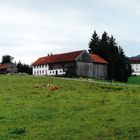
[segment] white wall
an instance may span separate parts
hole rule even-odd
[[[33,66],[33,75],[50,75],[48,76],[53,75],[51,76],[55,75],[53,76],[58,75],[63,75],[66,73],[62,70],[64,69],[61,69],[49,70],[49,65],[45,64],[47,65],[43,65]]]
[[[33,75],[47,75],[49,68],[50,67],[46,64],[44,65],[33,66]]]
[[[132,68],[132,70],[135,71],[131,74],[134,75],[140,75],[140,64],[131,64]]]
[[[62,70],[64,69],[56,69],[54,70],[49,70],[47,75],[64,75],[66,73]]]

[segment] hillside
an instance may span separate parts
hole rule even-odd
[[[139,58],[140,58],[140,55],[138,55],[134,57]]]
[[[140,140],[140,108],[140,88],[132,87],[126,87],[107,85],[92,83],[85,81],[84,82],[68,80],[62,80],[54,78],[48,77],[18,76],[6,76],[0,75],[1,82],[0,87],[0,121],[1,125],[0,130],[0,139],[3,140],[19,139],[22,140],[54,140],[54,139],[61,140],[94,140],[127,139],[131,139]],[[58,90],[52,91],[48,89],[47,84],[52,84],[58,86]]]

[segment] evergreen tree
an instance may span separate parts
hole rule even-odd
[[[128,57],[125,56],[123,49],[119,46],[119,55],[120,59],[119,63],[120,61],[119,66],[120,66],[119,69],[120,74],[118,74],[118,81],[122,81],[127,82],[128,81],[128,77],[130,77],[132,72],[131,64]]]
[[[117,44],[115,39],[112,35],[110,38],[106,32],[105,31],[102,35],[101,40],[98,36],[98,43],[95,43],[97,39],[97,34],[95,31],[90,42],[89,43],[89,53],[94,53],[101,56],[102,57],[109,62],[108,69],[108,73],[107,78],[110,80],[114,79],[115,80],[125,82],[127,82],[129,76],[131,76],[131,71],[132,73],[130,61],[129,60],[125,55],[122,48],[117,46]]]
[[[32,74],[32,69],[29,65],[25,64],[23,64],[19,61],[17,64],[17,66],[18,72],[23,73]]]
[[[93,49],[96,49],[99,44],[99,37],[97,33],[96,32],[95,30],[92,36],[91,41],[89,43],[89,52],[92,53],[96,50]],[[96,47],[93,47],[94,46]]]
[[[98,52],[97,51],[98,54],[98,55],[102,56],[102,57],[107,59],[108,61],[108,57],[109,57],[107,52],[108,52],[109,41],[109,37],[107,33],[105,31],[102,35],[101,39],[100,40],[99,45],[97,50]]]

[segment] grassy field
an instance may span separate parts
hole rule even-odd
[[[140,86],[140,76],[133,76],[129,78],[128,83],[133,84],[139,84]]]
[[[91,83],[87,81],[86,82],[62,80],[55,78],[24,76],[8,76],[0,76],[0,140],[12,140],[16,139],[23,140],[119,140],[140,140],[140,88],[114,86]],[[60,87],[60,89],[55,91],[51,91],[43,84],[52,84],[56,85]],[[36,84],[42,85],[36,89],[35,87]]]

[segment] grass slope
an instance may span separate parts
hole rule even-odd
[[[140,76],[133,76],[129,78],[128,83],[131,84],[137,84],[138,85],[139,84],[140,86]]]
[[[62,140],[113,140],[117,139],[134,140],[132,139],[139,140],[140,138],[140,97],[139,88],[121,87],[111,87],[108,85],[102,85],[93,83],[85,82],[71,81],[61,80],[53,78],[40,77],[24,76],[0,76],[1,83],[0,86],[0,140],[11,140],[15,139],[26,140],[55,140],[53,139]],[[41,83],[52,84],[57,85],[61,87],[59,91],[49,91],[47,87],[33,88],[36,83],[43,84]]]

